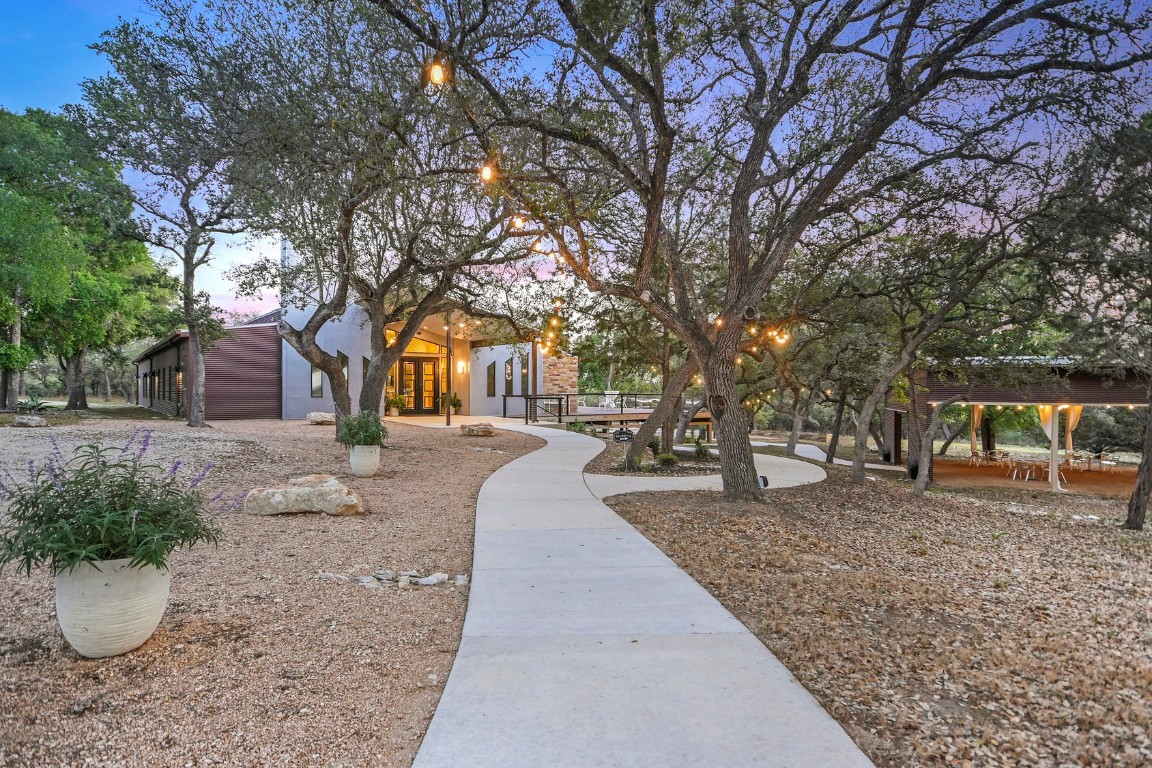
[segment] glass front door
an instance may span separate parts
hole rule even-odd
[[[405,401],[405,413],[416,415],[438,414],[439,373],[437,359],[417,359],[407,358],[401,360],[400,392]]]

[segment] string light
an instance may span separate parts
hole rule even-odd
[[[494,160],[489,159],[479,168],[478,172],[481,182],[486,183],[492,182],[496,177],[497,172]]]
[[[526,218],[522,214],[517,214],[511,218],[511,226],[514,230],[518,230],[523,229],[527,222]]]

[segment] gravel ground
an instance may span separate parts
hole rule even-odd
[[[469,574],[476,498],[481,483],[499,466],[542,445],[536,438],[502,431],[494,438],[463,438],[455,432],[394,424],[378,476],[367,480],[348,475],[346,451],[331,440],[331,427],[310,427],[299,422],[218,422],[212,429],[192,430],[175,421],[145,423],[157,431],[152,456],[165,465],[178,458],[194,469],[210,461],[215,466],[204,486],[209,494],[222,489],[230,495],[315,472],[334,474],[363,495],[370,514],[362,517],[284,516],[265,518],[233,513],[222,519],[225,536],[218,549],[206,546],[172,556],[172,597],[160,629],[140,650],[112,659],[86,661],[69,648],[55,623],[52,580],[44,568],[27,578],[10,566],[0,576],[0,765],[42,768],[53,766],[410,766],[432,714],[457,651],[467,600],[466,586],[361,588],[351,579],[382,569]],[[0,429],[0,465],[15,466],[45,455],[50,434],[65,448],[96,441],[121,445],[138,422],[89,420],[77,425],[34,430]]]
[[[610,498],[608,503],[671,556],[765,642],[880,766],[1152,766],[1152,534],[1117,530],[1125,509],[1120,500],[994,488],[929,493],[923,500],[913,499],[906,484],[877,478],[863,488],[849,484],[847,469],[836,467],[824,483],[772,491],[765,505],[729,503],[710,493],[638,494]]]

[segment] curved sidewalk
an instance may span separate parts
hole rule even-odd
[[[485,482],[478,499],[472,588],[460,649],[413,768],[672,767],[705,765],[856,768],[872,765],[838,725],[755,636],[674,563],[594,496],[583,480],[582,468],[604,445],[594,438],[548,428],[518,427],[548,441],[548,446],[505,465]]]

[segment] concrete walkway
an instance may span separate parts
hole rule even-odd
[[[826,452],[817,446],[798,442],[796,452],[798,456],[823,462],[826,458]],[[906,468],[902,466],[885,464],[866,463],[865,468],[871,470],[905,472]],[[787,448],[787,443],[764,442],[752,441],[752,446],[768,446],[782,448]],[[836,457],[833,463],[838,466],[851,466],[852,462]]]
[[[872,765],[830,716],[747,629],[683,571],[595,497],[583,480],[582,468],[603,446],[601,440],[559,430],[520,426],[515,429],[547,439],[548,446],[514,461],[492,474],[479,493],[472,588],[460,647],[446,688],[414,764],[415,768],[593,768],[673,768],[681,766],[832,766],[843,768]]]
[[[585,474],[584,480],[592,494],[600,499],[619,494],[643,491],[680,491],[703,490],[723,491],[721,475],[715,475],[661,478]],[[824,481],[827,476],[823,469],[815,465],[786,458],[754,453],[758,475],[767,478],[769,488],[780,488]]]

